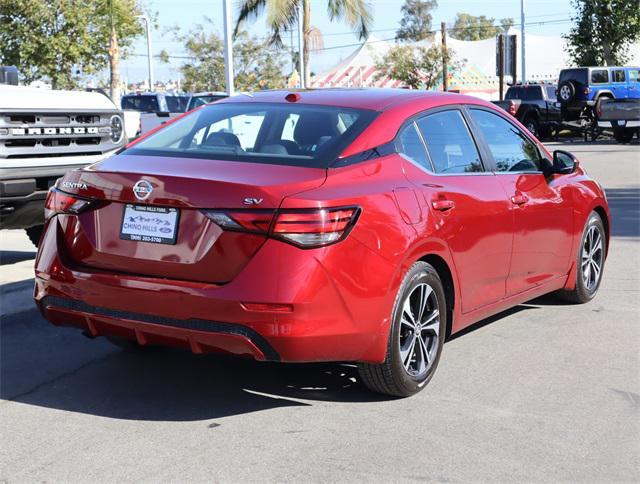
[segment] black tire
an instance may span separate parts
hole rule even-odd
[[[445,295],[442,283],[435,269],[429,263],[418,261],[410,268],[403,280],[395,300],[385,361],[380,364],[359,363],[358,368],[360,377],[364,385],[372,391],[390,396],[403,397],[411,396],[424,388],[432,378],[437,368],[446,334],[447,308]],[[408,330],[410,323],[409,319],[414,319],[415,314],[408,314],[411,318],[404,318],[406,302],[410,310],[417,309],[421,315],[419,319],[420,329]],[[405,353],[408,357],[403,362],[401,346],[403,340],[408,344],[413,337],[413,345],[407,344],[408,348]],[[426,293],[427,304],[416,304],[416,292],[419,299]],[[414,334],[419,334],[421,340],[429,339],[428,345],[415,342],[420,340]],[[437,313],[437,322],[431,317]],[[427,288],[431,288],[432,292],[427,292]],[[411,370],[415,364],[415,371]],[[422,337],[426,332],[426,338]]]
[[[535,115],[529,115],[523,120],[523,124],[527,129],[527,130],[537,138],[541,137],[540,136],[540,125],[538,120]]]
[[[574,83],[570,81],[566,81],[561,83],[558,87],[558,100],[561,104],[566,105],[570,103],[575,99],[576,93],[576,88]]]
[[[39,246],[39,242],[43,232],[44,226],[45,225],[39,225],[37,226],[36,226],[25,229],[26,233],[30,240],[36,248]]]
[[[561,298],[569,302],[577,304],[584,304],[594,298],[598,291],[602,279],[606,257],[607,249],[607,242],[605,229],[600,215],[593,211],[588,218],[585,225],[576,257],[576,275],[575,288],[570,291],[560,291],[558,294]],[[599,272],[596,280],[591,285],[591,279],[585,281],[585,275],[582,269],[585,253],[590,243],[587,239],[592,230],[597,231],[600,237],[601,245],[599,252]]]
[[[635,129],[631,128],[626,128],[614,127],[614,138],[617,142],[622,143],[628,143],[633,139]]]

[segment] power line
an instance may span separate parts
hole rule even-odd
[[[525,26],[538,26],[550,24],[572,23],[572,19],[562,18],[560,19],[551,19],[525,23]],[[449,33],[460,31],[466,31],[483,30],[490,27],[497,28],[502,28],[502,25],[492,25],[490,26],[450,27],[445,30]],[[317,51],[326,51],[363,46],[364,42],[352,43],[314,49]],[[189,60],[197,60],[198,56],[176,55],[162,55],[156,54],[152,57],[163,58]],[[372,40],[367,43],[387,42],[396,40],[396,36],[382,39]],[[397,27],[392,29],[384,29],[370,30],[369,33],[396,31]],[[343,33],[337,33],[323,34],[323,36],[353,34],[353,32],[347,32]],[[146,54],[132,53],[128,56],[137,57],[147,57]],[[427,34],[434,34],[440,30],[430,30]],[[256,39],[265,41],[270,37],[266,37]],[[275,53],[279,49],[273,49]]]

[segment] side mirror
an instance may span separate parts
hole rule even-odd
[[[574,172],[578,166],[578,161],[573,154],[562,150],[556,150],[553,154],[553,173],[558,174],[570,174]]]
[[[155,114],[159,117],[170,117],[170,113],[169,112],[159,111]]]

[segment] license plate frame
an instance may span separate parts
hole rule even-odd
[[[145,205],[125,204],[119,231],[120,239],[135,242],[144,242],[157,244],[172,245],[176,245],[180,218],[180,210],[172,207],[162,207]],[[129,221],[126,217],[130,217]]]

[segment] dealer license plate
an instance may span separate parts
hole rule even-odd
[[[179,209],[151,206],[140,206],[131,204],[127,204],[124,209],[124,213],[121,228],[120,235],[120,239],[142,242],[165,244],[175,244],[176,242],[179,214]]]

